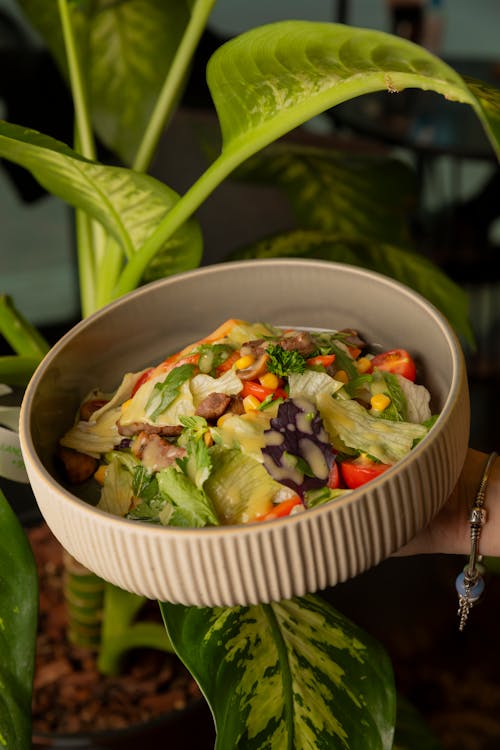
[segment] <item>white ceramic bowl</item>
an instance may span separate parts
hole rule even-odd
[[[469,404],[466,374],[461,348],[449,324],[435,308],[416,293],[386,277],[354,267],[321,261],[282,259],[218,264],[156,282],[125,296],[77,325],[55,345],[37,370],[27,390],[21,413],[21,444],[27,470],[40,510],[56,537],[76,559],[103,578],[124,589],[155,599],[200,606],[231,606],[273,601],[319,590],[355,576],[390,555],[430,521],[453,489],[464,461],[469,435]],[[210,332],[228,317],[267,321],[279,325],[356,329],[370,342],[388,348],[405,347],[415,356],[423,379],[433,396],[433,410],[441,412],[435,426],[411,453],[379,478],[337,501],[289,518],[240,526],[194,529],[159,527],[108,515],[75,496],[60,484],[53,460],[58,439],[70,425],[80,401],[93,387],[114,390],[125,371],[136,371]]]

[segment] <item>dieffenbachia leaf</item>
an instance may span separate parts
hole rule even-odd
[[[168,632],[175,650],[198,682],[212,709],[217,731],[216,750],[316,750],[321,747],[330,750],[391,750],[395,715],[395,695],[392,670],[389,659],[380,645],[319,598],[308,596],[266,605],[229,608],[199,608],[165,603],[161,605]]]
[[[449,320],[463,340],[473,346],[474,337],[470,325],[467,293],[423,254],[373,240],[365,240],[360,236],[338,234],[320,230],[303,230],[299,229],[264,239],[250,246],[235,252],[230,256],[231,260],[254,258],[293,257],[307,257],[351,264],[382,273],[414,289],[434,304]]]
[[[125,256],[130,258],[144,242],[179,199],[174,191],[153,177],[123,168],[103,165],[87,160],[59,141],[13,124],[0,121],[0,156],[10,160],[28,169],[44,188],[75,207],[85,211],[102,224],[120,246]],[[163,275],[188,270],[198,265],[201,257],[201,234],[196,220],[192,219],[186,223],[160,247]]]
[[[71,14],[79,54],[89,89],[88,95],[93,123],[101,140],[127,164],[131,164],[140,142],[190,16],[190,0],[128,0],[124,2],[111,2],[107,0],[93,0],[89,2],[71,3]],[[57,0],[17,0],[34,27],[40,32],[63,72],[67,70]]]
[[[36,567],[29,543],[15,514],[0,491],[0,677],[0,747],[12,750],[28,750],[32,747],[31,732],[31,702],[35,655],[38,604]]]
[[[344,234],[356,234],[364,238],[399,244],[408,244],[410,235],[408,223],[409,214],[416,206],[418,188],[415,171],[399,159],[367,154],[362,155],[330,149],[307,147],[295,144],[276,144],[246,162],[238,171],[236,177],[244,180],[276,186],[284,190],[289,199],[300,227],[312,229],[321,229]]]
[[[433,735],[416,708],[411,704],[402,696],[398,694],[397,699],[397,716],[393,750],[442,750],[442,746],[439,740]]]
[[[222,136],[222,152],[158,227],[156,233],[124,270],[117,288],[119,295],[136,287],[145,266],[156,252],[156,245],[170,235],[187,217],[191,216],[221,182],[247,159],[296,127],[335,105],[366,93],[382,90],[394,92],[410,87],[432,90],[450,99],[472,106],[486,131],[496,155],[500,158],[500,103],[497,90],[486,85],[470,85],[448,65],[423,48],[397,36],[374,30],[356,28],[340,24],[302,21],[282,21],[255,28],[232,39],[217,49],[210,59],[207,68],[207,80],[218,115]]]
[[[463,78],[445,63],[425,49],[406,40],[383,32],[337,24],[302,21],[284,21],[259,27],[229,41],[215,52],[208,64],[207,78],[220,121],[223,139],[223,152],[230,158],[239,158],[244,152],[245,158],[312,117],[342,102],[366,93],[381,90],[396,92],[412,87],[435,91],[449,99],[471,105],[483,123],[495,151],[500,157],[499,101],[492,88],[467,84]]]

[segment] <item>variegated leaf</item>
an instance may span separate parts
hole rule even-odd
[[[28,169],[47,190],[75,207],[84,210],[103,225],[107,231],[119,244],[126,256],[130,258],[150,236],[161,220],[179,200],[178,195],[164,184],[150,176],[119,167],[106,166],[84,159],[64,144],[42,134],[0,121],[0,155]],[[160,248],[163,258],[163,275],[193,268],[199,264],[202,249],[200,229],[193,218],[181,227],[178,232],[166,240]]]
[[[247,157],[285,133],[314,116],[337,104],[368,92],[386,90],[396,93],[410,86],[435,91],[449,99],[472,105],[484,126],[496,152],[500,156],[498,125],[498,100],[468,86],[458,73],[425,49],[399,37],[374,30],[350,27],[346,25],[303,21],[284,21],[255,28],[231,40],[217,50],[209,61],[207,77],[221,125],[223,140],[223,153],[233,160],[237,154]]]
[[[209,609],[167,604],[161,605],[173,646],[199,684],[212,709],[217,731],[217,750],[372,750],[391,750],[395,715],[395,692],[390,661],[381,646],[322,600],[314,595],[260,606]]]
[[[469,305],[467,293],[447,276],[442,270],[422,254],[373,240],[366,240],[360,235],[336,233],[320,230],[304,230],[300,229],[269,237],[237,251],[230,256],[231,260],[258,258],[287,257],[309,257],[351,264],[383,273],[414,289],[425,297],[446,315],[458,334],[471,345],[474,339],[469,320]]]
[[[189,0],[131,0],[116,2],[108,0],[92,0],[73,4],[72,17],[77,43],[89,88],[89,100],[93,123],[102,141],[126,163],[131,164],[189,18]],[[44,38],[62,70],[67,70],[57,0],[18,0],[30,21]]]
[[[28,750],[31,746],[31,698],[34,669],[38,603],[37,575],[35,562],[28,542],[20,523],[0,490],[0,531],[2,540],[0,546],[0,747],[12,750]]]

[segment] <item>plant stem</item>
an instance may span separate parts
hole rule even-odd
[[[49,344],[34,326],[25,319],[20,312],[16,309],[10,296],[3,293],[0,297],[0,332],[12,348],[18,355],[22,355],[27,358],[30,357],[40,360],[49,350]]]
[[[93,244],[92,221],[87,213],[81,210],[76,210],[75,214],[76,230],[76,237],[80,293],[80,300],[82,317],[86,317],[96,309],[95,298],[95,263],[93,251]]]
[[[41,360],[41,357],[33,357],[18,355],[6,355],[0,357],[0,383],[16,387],[26,387],[34,372]]]
[[[191,16],[168,73],[138,150],[132,168],[137,171],[146,172],[149,167],[160,136],[177,103],[178,96],[199,41],[206,27],[209,16],[216,0],[196,0],[191,11]]]
[[[95,160],[96,156],[95,143],[89,115],[86,93],[86,87],[84,83],[80,64],[67,0],[58,0],[59,15],[61,20],[65,50],[69,73],[74,110],[80,148],[80,153],[88,159]]]

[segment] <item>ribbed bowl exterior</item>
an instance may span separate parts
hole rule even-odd
[[[283,260],[275,261],[249,261],[213,266],[157,282],[126,296],[73,328],[47,355],[27,389],[21,413],[21,443],[28,474],[42,515],[59,541],[79,562],[115,585],[153,599],[198,606],[236,606],[283,599],[319,590],[351,578],[382,561],[423,528],[442,506],[458,479],[469,440],[469,401],[465,368],[460,345],[444,317],[419,295],[385,277],[350,266],[320,261]],[[53,457],[58,438],[70,424],[80,399],[93,387],[115,388],[124,372],[138,370],[210,331],[228,317],[322,328],[356,327],[366,339],[387,347],[405,347],[415,354],[440,416],[431,431],[408,456],[376,480],[330,504],[284,519],[244,526],[197,529],[164,528],[110,516],[75,496],[59,483]]]

